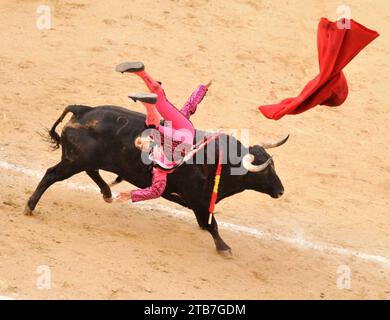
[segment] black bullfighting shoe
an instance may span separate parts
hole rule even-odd
[[[136,72],[143,71],[145,68],[144,64],[141,62],[138,61],[134,62],[125,62],[120,64],[116,66],[115,71],[123,73],[126,72]]]
[[[152,93],[133,93],[135,94],[130,94],[129,97],[130,98],[135,102],[138,101],[151,104],[156,104],[157,100],[157,95]]]

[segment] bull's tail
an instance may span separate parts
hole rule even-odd
[[[89,106],[79,105],[70,105],[66,107],[61,115],[56,121],[51,128],[48,133],[49,133],[50,142],[52,145],[53,150],[58,149],[61,143],[61,139],[59,134],[55,131],[56,127],[62,122],[65,117],[69,112],[73,113],[76,118],[80,117],[82,115],[86,112],[91,110],[93,108]]]

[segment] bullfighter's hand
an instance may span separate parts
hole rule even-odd
[[[131,189],[130,191],[122,192],[121,191],[119,195],[115,197],[115,202],[125,202],[131,200]]]

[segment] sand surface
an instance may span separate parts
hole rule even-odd
[[[1,1],[0,6],[0,189],[0,295],[21,298],[153,299],[186,298],[266,299],[271,298],[347,299],[390,298],[390,103],[389,99],[390,5],[388,1],[353,1],[352,18],[382,34],[344,69],[351,91],[344,105],[338,108],[318,107],[299,116],[291,116],[278,121],[267,120],[256,110],[259,104],[272,103],[299,93],[303,85],[317,74],[316,30],[319,18],[323,16],[336,21],[338,1],[182,0],[46,1],[52,11],[52,30],[39,30],[36,26],[38,1]],[[68,183],[56,184],[45,193],[33,217],[23,216],[23,208],[45,170],[59,161],[60,151],[51,152],[38,133],[53,124],[67,104],[117,104],[141,111],[142,107],[127,100],[127,93],[146,90],[138,79],[113,72],[115,65],[126,60],[143,60],[153,75],[162,82],[172,102],[181,105],[198,84],[213,79],[213,86],[192,121],[201,129],[250,129],[251,144],[291,134],[290,140],[285,146],[272,150],[278,173],[285,187],[285,195],[278,201],[262,194],[248,191],[225,200],[217,206],[217,220],[259,230],[258,237],[221,228],[221,235],[233,250],[233,258],[228,260],[217,255],[210,234],[200,230],[190,212],[162,199],[152,201],[145,207],[105,203],[98,192],[78,190]],[[52,284],[50,290],[37,289],[37,268],[42,265],[50,266]],[[337,288],[338,267],[345,264],[351,271],[351,289]],[[92,186],[90,179],[84,173],[71,178],[69,182]],[[183,220],[172,216],[173,209],[190,217]],[[129,185],[125,183],[115,187],[115,191],[129,189]],[[112,179],[113,174],[104,174],[105,178]]]

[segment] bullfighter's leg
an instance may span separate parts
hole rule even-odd
[[[216,250],[222,255],[226,257],[230,257],[232,253],[231,254],[231,249],[224,241],[220,236],[219,233],[218,229],[218,225],[214,216],[213,216],[211,224],[208,224],[209,213],[207,209],[203,208],[202,209],[198,208],[199,209],[193,209],[198,223],[201,229],[209,231],[209,232],[212,236],[216,246]]]
[[[127,62],[121,64],[116,67],[116,71],[121,72],[128,72],[133,73],[140,77],[145,83],[151,93],[157,94],[157,101],[155,105],[158,112],[164,120],[171,122],[173,130],[178,131],[177,135],[181,137],[178,140],[192,146],[195,133],[195,130],[191,122],[174,106],[169,102],[161,85],[161,83],[153,79],[146,71],[142,62]]]
[[[156,93],[162,89],[161,82],[153,79],[149,74],[145,72],[145,65],[141,62],[127,62],[117,65],[116,70],[117,71],[122,73],[127,72],[137,74],[144,82],[149,89],[151,93]],[[206,86],[202,85],[197,88],[185,105],[180,111],[188,120],[191,115],[195,113],[197,106],[202,100],[212,82],[211,80]]]
[[[26,206],[25,211],[25,215],[31,215],[37,204],[43,194],[51,185],[55,183],[66,179],[84,170],[71,165],[66,159],[56,165],[48,169],[33,194],[29,199]]]
[[[155,105],[147,103],[143,103],[144,107],[145,106],[147,114],[146,125],[149,126],[153,126],[156,128],[158,128],[160,124],[161,117],[156,108]]]
[[[159,127],[161,118],[160,115],[157,110],[155,105],[157,101],[157,95],[153,94],[132,94],[128,96],[135,102],[138,100],[138,101],[143,102],[142,103],[145,107],[147,115],[146,121],[145,121],[147,126],[153,126],[157,129]]]
[[[195,130],[192,124],[186,116],[184,115],[177,109],[166,99],[165,94],[161,88],[157,93],[145,94],[133,94],[129,96],[132,99],[142,101],[146,108],[150,102],[152,98],[156,98],[156,102],[155,107],[164,120],[169,122],[171,126],[164,126],[158,127],[160,132],[164,134],[164,136],[172,137],[175,141],[180,141],[188,146],[192,146],[195,134]]]
[[[172,128],[176,130],[186,129],[192,136],[190,139],[190,144],[192,144],[194,132],[195,131],[193,126],[189,119],[182,114],[174,105],[169,102],[161,85],[156,81],[149,75],[144,71],[136,72],[136,74],[142,78],[152,93],[157,94],[157,99],[156,106],[157,110],[164,120],[172,122]]]
[[[118,72],[124,73],[125,72],[134,73],[141,77],[150,91],[150,92],[154,93],[161,88],[161,83],[155,80],[144,71],[145,69],[144,64],[141,62],[125,62],[118,65],[117,65],[115,70]]]
[[[86,172],[91,179],[98,185],[103,196],[104,201],[111,203],[112,201],[112,195],[111,190],[109,186],[103,179],[100,175],[98,170],[88,170]]]

